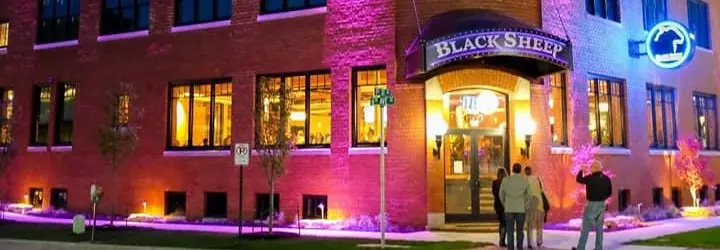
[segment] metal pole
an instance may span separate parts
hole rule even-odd
[[[238,202],[239,206],[238,210],[239,210],[238,220],[239,218],[238,225],[238,241],[239,245],[240,245],[242,237],[242,233],[243,205],[243,177],[244,167],[240,165],[239,178],[239,200]]]
[[[96,224],[96,207],[97,203],[93,202],[93,222],[91,232],[91,243],[94,243],[95,230]]]
[[[381,105],[381,111],[380,124],[381,128],[380,135],[380,194],[380,220],[381,240],[380,247],[383,248],[385,247],[385,192],[385,130],[384,123],[385,109],[385,105]]]

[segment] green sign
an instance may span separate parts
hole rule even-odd
[[[372,106],[378,105],[382,107],[393,105],[395,101],[395,99],[391,94],[389,90],[390,89],[377,87],[374,91],[374,95],[370,101],[370,105],[374,105]]]

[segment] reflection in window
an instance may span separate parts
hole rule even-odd
[[[548,82],[550,83],[551,89],[548,103],[551,113],[549,120],[551,136],[553,145],[567,145],[567,140],[566,133],[567,129],[566,104],[566,75],[562,73],[560,74],[556,74],[549,77]]]
[[[326,6],[326,0],[261,0],[261,14],[284,12],[305,9]]]
[[[48,141],[49,117],[50,106],[51,96],[51,88],[48,86],[44,87],[40,87],[36,86],[33,92],[33,125],[31,129],[32,133],[31,140],[31,145],[39,146],[40,145],[47,145]]]
[[[675,132],[676,129],[674,103],[675,103],[674,92],[673,88],[649,85],[647,88],[647,98],[646,103],[648,123],[648,140],[652,148],[675,148],[676,137]]]
[[[330,74],[324,73],[320,74],[301,74],[272,76],[268,77],[271,83],[278,85],[283,84],[291,91],[290,100],[289,129],[295,141],[295,145],[299,147],[316,146],[329,146],[331,141],[331,115],[330,111],[331,105],[331,81]],[[263,105],[272,105],[273,102],[267,101]],[[264,107],[264,110],[270,110],[270,107]],[[270,112],[265,112],[265,115],[271,115]]]
[[[507,125],[507,104],[505,95],[490,90],[474,89],[472,90],[464,90],[451,92],[445,94],[449,109],[449,121],[448,128],[453,129],[505,129]]]
[[[69,84],[60,84],[58,87],[58,97],[62,96],[62,98],[58,98],[57,103],[58,109],[56,113],[56,128],[55,139],[56,145],[70,145],[72,141],[74,113],[73,109],[76,98],[76,88]]]
[[[80,0],[41,0],[38,22],[37,43],[39,44],[73,40],[78,38],[80,5]]]
[[[113,34],[148,29],[149,11],[149,4],[150,0],[104,0],[101,24],[101,34]]]
[[[0,145],[6,145],[10,143],[13,138],[11,132],[12,127],[12,123],[14,100],[14,91],[10,89],[4,89],[0,91],[1,96],[2,94],[2,103],[0,103]]]
[[[695,120],[697,136],[701,139],[704,149],[714,150],[718,150],[717,131],[717,118],[716,99],[715,95],[695,92],[693,95],[693,105],[696,119]]]
[[[212,81],[195,81],[178,83],[171,85],[170,116],[170,148],[193,148],[197,149],[228,148],[231,142],[231,118],[232,96],[232,82],[228,79]]]
[[[588,80],[589,86],[589,126],[591,137],[595,145],[615,147],[620,147],[625,146],[625,110],[624,106],[625,100],[623,86],[622,82],[615,80],[596,78]]]
[[[0,20],[0,48],[3,48],[7,46],[8,45],[9,27],[9,23],[7,22],[1,22]]]
[[[232,12],[232,0],[176,0],[176,25],[184,25],[226,20],[230,19]]]
[[[380,141],[380,131],[381,127],[380,123],[381,107],[370,105],[370,101],[374,93],[375,87],[383,88],[387,88],[387,73],[385,69],[372,69],[370,70],[356,70],[353,76],[354,110],[354,140],[353,144],[356,146],[363,145],[379,145]],[[387,108],[383,120],[382,130],[387,128]]]

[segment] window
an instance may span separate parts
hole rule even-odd
[[[37,43],[39,44],[72,40],[78,39],[80,5],[80,0],[42,0],[40,7],[40,17],[38,21],[38,32]]]
[[[34,208],[42,208],[43,202],[43,189],[41,188],[30,188],[28,197],[28,201],[30,205]]]
[[[232,0],[177,0],[176,3],[175,21],[177,26],[192,24],[212,22],[214,21],[229,20],[232,14]]]
[[[67,209],[67,197],[68,193],[67,189],[61,188],[52,188],[51,191],[51,198],[50,202],[52,207],[55,209]]]
[[[51,88],[47,86],[40,87],[36,85],[33,92],[33,118],[31,132],[32,130],[31,145],[37,146],[42,145],[47,145],[48,141],[49,120],[49,116],[51,97]]]
[[[232,84],[230,79],[222,79],[221,80],[193,81],[172,83],[170,94],[170,108],[168,128],[170,137],[168,143],[170,149],[228,149],[231,141],[231,130]]]
[[[4,21],[0,20],[0,48],[4,48],[7,47],[8,43],[9,31],[9,22]]]
[[[682,203],[681,202],[681,196],[680,189],[677,187],[673,187],[671,190],[671,198],[675,207],[681,207]]]
[[[619,0],[586,0],[586,9],[588,13],[593,15],[617,22],[620,22]]]
[[[150,0],[103,0],[103,9],[101,23],[101,34],[114,34],[148,29],[149,15],[149,4]]]
[[[327,195],[303,195],[303,219],[327,219],[328,208],[327,203],[327,199],[328,199]]]
[[[715,95],[696,92],[693,95],[693,103],[696,120],[695,121],[697,136],[701,139],[704,149],[709,150],[718,150],[717,129],[717,118],[716,99]]]
[[[548,105],[551,111],[551,115],[549,119],[551,136],[553,145],[568,145],[566,134],[567,128],[566,105],[566,75],[565,73],[550,75],[549,80],[551,88]]]
[[[642,0],[643,4],[643,8],[644,26],[645,30],[649,30],[655,25],[663,21],[667,20],[667,0]]]
[[[205,192],[205,212],[204,217],[209,218],[227,218],[227,193],[223,192]]]
[[[305,9],[326,6],[326,0],[261,0],[261,14],[284,12]]]
[[[652,193],[653,205],[657,207],[662,206],[664,202],[663,201],[663,188],[659,187],[655,187],[654,189],[653,187]]]
[[[256,195],[255,218],[262,220],[267,219],[270,212],[270,199],[269,194],[265,193],[266,194],[256,194]],[[280,204],[280,199],[279,194],[275,193],[273,196],[273,201],[275,214],[279,210]]]
[[[595,145],[614,147],[625,147],[625,106],[624,83],[619,80],[604,78],[593,78],[589,80],[589,126],[591,137]]]
[[[292,98],[290,112],[290,130],[295,141],[295,145],[299,147],[329,147],[331,140],[331,78],[329,73],[318,73],[314,74],[306,73],[301,74],[285,74],[273,76],[263,76],[257,79],[267,78],[273,84],[282,84],[291,90],[290,98]],[[267,107],[262,110],[269,110]],[[271,105],[270,102],[265,105]]]
[[[125,94],[117,96],[117,102],[116,119],[116,124],[119,126],[125,126],[129,123],[130,109],[130,96]]]
[[[377,106],[370,105],[370,101],[374,93],[374,88],[387,88],[387,73],[383,66],[382,68],[359,69],[354,70],[353,75],[353,117],[354,121],[353,125],[353,146],[378,146],[380,142],[380,129],[386,129],[387,125],[387,111],[384,112],[383,123],[381,128],[380,122],[381,108]]]
[[[13,140],[12,127],[12,123],[14,103],[13,104],[14,96],[14,91],[10,89],[0,89],[0,94],[2,98],[2,102],[0,104],[0,145],[7,145]]]
[[[619,191],[618,200],[618,207],[619,211],[623,211],[627,209],[630,203],[630,190],[628,189],[622,189]]]
[[[674,89],[667,87],[648,85],[647,88],[647,95],[646,104],[648,127],[648,140],[651,148],[676,148],[676,132],[675,103]]]
[[[74,113],[74,109],[73,109],[76,97],[76,88],[69,84],[63,83],[58,86],[56,120],[55,145],[70,145],[72,142]]]
[[[689,31],[694,34],[697,45],[704,48],[711,49],[711,30],[709,22],[708,5],[705,1],[701,0],[688,0],[687,3],[689,26]]]
[[[186,212],[186,192],[175,192],[165,191],[165,215],[176,216],[185,216]]]
[[[720,202],[720,184],[717,184],[715,187],[714,191],[715,195],[715,203]]]

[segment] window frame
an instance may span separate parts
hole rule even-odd
[[[647,31],[657,24],[668,19],[668,7],[667,0],[642,0],[643,10],[643,25],[645,30]],[[649,14],[650,9],[649,9],[648,1],[653,1],[655,7],[652,11],[652,18]],[[662,13],[657,13],[659,12],[658,7],[660,3],[663,6]],[[659,16],[662,20],[656,20]],[[650,23],[650,21],[655,21],[654,23]]]
[[[701,126],[699,120],[699,109],[697,104],[700,102],[696,99],[712,99],[714,103],[712,111],[714,114],[715,121],[714,124],[714,139],[715,145],[711,146],[708,142],[708,147],[703,147],[702,151],[703,150],[707,150],[716,151],[720,150],[718,139],[718,130],[717,104],[717,95],[696,91],[692,93],[692,97],[691,101],[693,106],[695,127],[696,136],[701,140],[703,139],[702,135]],[[706,106],[705,109],[709,109]]]
[[[51,119],[50,115],[52,110],[52,86],[45,84],[41,84],[32,86],[32,113],[31,118],[30,137],[29,146],[46,146],[50,144],[50,140],[49,135],[51,123]],[[50,96],[48,104],[48,110],[47,127],[44,142],[39,141],[37,137],[38,130],[37,127],[39,124],[39,118],[42,114],[40,108],[42,100],[42,93],[44,88],[47,88]]]
[[[586,0],[586,12],[590,15],[594,16],[611,21],[615,22],[620,23],[622,22],[621,13],[621,4],[620,0]],[[612,18],[608,15],[609,11],[609,7],[608,1],[612,1],[616,2],[614,12],[615,18]],[[598,12],[598,8],[601,4],[603,8],[603,12],[601,13]]]
[[[15,101],[14,97],[15,93],[14,89],[11,87],[0,87],[0,110],[0,129],[4,128],[6,126],[10,127],[9,134],[3,135],[1,130],[0,133],[0,146],[6,146],[13,140],[18,140],[12,137],[16,137],[17,133],[12,130],[13,123],[13,119],[15,119]],[[14,98],[8,98],[7,103],[3,105],[2,102],[5,102],[5,98],[9,92],[12,92]],[[9,108],[10,114],[8,115],[7,113]]]
[[[230,16],[226,17],[220,17],[218,11],[218,4],[219,0],[208,0],[213,2],[213,17],[209,20],[203,21],[199,21],[199,5],[200,1],[209,1],[207,0],[187,0],[189,1],[193,1],[193,17],[192,21],[186,22],[181,22],[181,4],[180,2],[184,0],[175,0],[174,2],[175,6],[174,7],[175,13],[173,22],[173,26],[177,27],[198,24],[209,23],[228,20],[231,20],[233,15],[233,1],[230,1]]]
[[[302,10],[317,8],[322,7],[326,7],[327,5],[327,1],[325,1],[325,3],[321,5],[315,5],[311,4],[311,0],[304,0],[305,4],[301,7],[296,7],[294,8],[288,7],[288,0],[281,0],[283,5],[281,9],[279,10],[275,10],[273,11],[267,10],[267,0],[260,0],[260,8],[259,13],[260,15],[271,14],[281,13]]]
[[[123,7],[121,3],[122,2],[118,2],[118,6],[113,9],[107,8],[106,4],[107,0],[102,0],[101,5],[100,30],[100,35],[109,35],[127,33],[137,31],[149,30],[150,22],[150,4],[151,0],[146,0],[147,2],[143,4],[139,3],[140,0],[134,0],[133,9],[134,14],[133,17],[135,21],[133,24],[134,27],[129,29],[127,28],[122,28],[122,24],[116,31],[110,32],[106,30],[107,21],[108,23],[106,12],[108,10],[117,10],[120,14],[120,18],[122,18],[122,13]],[[140,6],[147,5],[148,17],[147,23],[147,27],[139,27]]]
[[[648,83],[646,86],[646,93],[650,93],[651,95],[645,98],[650,98],[651,104],[651,109],[647,112],[651,112],[652,122],[653,143],[649,147],[653,149],[677,149],[677,143],[673,143],[673,146],[668,146],[669,139],[677,142],[678,136],[677,137],[676,101],[675,88],[667,86],[657,85]],[[669,102],[665,98],[668,93],[672,94],[673,98],[670,102],[672,106],[672,113],[671,115],[673,127],[672,129],[674,138],[668,138],[668,127],[667,129],[663,123],[663,136],[665,145],[663,146],[658,145],[657,128],[657,115],[655,107],[656,103],[656,91],[660,91],[662,93],[661,100],[661,120],[664,121],[668,118],[664,105]]]
[[[556,74],[561,78],[560,82],[561,86],[554,86],[552,82],[549,83],[551,90],[550,94],[552,95],[552,89],[558,89],[561,93],[561,103],[562,107],[561,111],[563,124],[562,128],[563,137],[562,141],[558,144],[552,142],[552,128],[551,131],[551,144],[554,146],[569,146],[568,126],[567,111],[567,98],[568,100],[567,91],[567,86],[568,80],[567,82],[568,77],[566,72],[561,72],[563,73]],[[552,114],[552,109],[550,109],[550,110]],[[549,97],[552,98],[552,96]]]
[[[328,202],[329,200],[328,195],[317,195],[303,194],[302,197],[302,210],[301,219],[318,219],[317,217],[309,216],[310,212],[310,211],[307,210],[309,206],[308,201],[311,200],[317,201],[318,200],[323,200],[324,202],[324,208],[322,211],[321,219],[327,219],[328,217]],[[314,209],[316,208],[311,208]]]
[[[42,15],[44,9],[43,0],[39,0],[37,17],[36,38],[36,44],[46,44],[60,42],[77,40],[79,39],[80,19],[80,15],[82,11],[82,5],[81,0],[67,0],[67,15],[60,17],[56,14],[56,0],[49,0],[53,2],[53,14],[51,18],[44,19]],[[77,20],[75,22],[75,27],[69,25],[65,27],[64,35],[64,39],[57,38],[57,33],[56,24],[58,19]],[[44,20],[52,21],[49,29],[51,38],[47,41],[43,41],[42,25]],[[71,15],[72,9],[72,5],[69,1],[78,2],[78,12]]]
[[[595,113],[595,120],[598,131],[596,140],[599,142],[594,146],[606,147],[627,148],[628,144],[627,137],[627,127],[628,129],[627,120],[628,120],[627,113],[627,97],[626,88],[627,82],[623,79],[594,74],[590,74],[588,78],[587,77],[589,91],[591,86],[588,81],[597,81],[594,92],[596,96],[595,105],[596,108]],[[613,141],[614,135],[614,127],[609,127],[611,145],[603,145],[600,121],[600,86],[599,82],[603,80],[608,82],[608,112],[611,126],[614,126],[612,119],[613,112],[614,114],[612,98],[612,83],[618,83],[621,104],[620,105],[623,116],[622,136],[623,143],[620,145],[615,145]],[[590,92],[588,91],[588,96]]]
[[[312,91],[310,87],[311,76],[316,75],[324,75],[326,74],[330,76],[330,90],[332,94],[332,75],[330,69],[323,69],[319,70],[315,70],[299,72],[279,73],[256,75],[256,86],[260,85],[260,80],[264,78],[279,78],[281,85],[285,84],[285,78],[296,77],[301,76],[305,78],[305,87],[304,91],[305,97],[305,107],[304,111],[306,116],[304,128],[304,132],[305,138],[304,137],[305,144],[299,145],[293,142],[295,147],[300,148],[330,148],[332,141],[332,133],[331,133],[330,144],[310,144],[310,129],[311,121],[310,117],[311,107],[311,93]],[[260,98],[260,88],[256,88],[256,96]],[[332,114],[331,112],[330,127],[331,131],[332,131]],[[259,138],[256,138],[256,145],[260,145]],[[330,100],[331,109],[332,111],[332,96]],[[291,93],[295,91],[291,88],[289,91]],[[262,103],[257,100],[257,103]]]
[[[357,132],[358,130],[357,125],[357,121],[358,115],[357,108],[358,80],[357,73],[363,71],[385,70],[387,74],[387,69],[386,65],[374,65],[370,66],[365,66],[353,67],[351,71],[351,101],[352,117],[351,124],[352,141],[351,143],[352,147],[363,148],[367,148],[380,147],[380,142],[374,143],[362,143],[358,142]],[[385,138],[385,146],[388,147],[387,135]],[[389,88],[389,83],[387,81],[385,85],[388,90]],[[382,128],[383,124],[381,124],[381,129],[385,129],[387,134],[386,128]],[[389,121],[383,121],[387,123]],[[380,85],[374,85],[377,86],[382,86]],[[386,114],[388,116],[390,115]]]
[[[4,39],[7,41],[6,44],[0,44],[0,49],[8,48],[6,47],[9,45],[10,21],[6,19],[0,19],[0,25],[7,25],[7,33],[0,33],[0,39],[4,35]]]
[[[664,206],[664,188],[662,187],[654,187],[652,190],[652,196],[653,206],[657,207],[660,206]]]
[[[231,77],[224,77],[220,78],[216,78],[199,80],[188,80],[172,81],[169,83],[167,100],[167,117],[166,150],[171,151],[191,151],[214,150],[226,150],[230,149],[232,145],[224,146],[213,146],[216,138],[214,138],[215,132],[214,126],[209,126],[209,132],[208,146],[194,146],[192,145],[194,106],[193,108],[194,91],[194,87],[200,85],[210,85],[211,100],[210,111],[210,121],[215,120],[215,88],[217,84],[231,83],[231,89],[234,85]],[[190,94],[189,98],[188,121],[188,142],[187,146],[172,146],[172,140],[173,129],[172,122],[172,113],[175,111],[172,109],[173,91],[173,87],[184,86],[189,87]],[[232,128],[230,134],[232,137]]]
[[[53,134],[53,146],[72,146],[72,138],[74,135],[75,111],[75,102],[77,102],[77,85],[66,82],[58,82],[55,93],[55,108],[53,124],[54,133]],[[71,111],[73,116],[71,121],[70,136],[71,137],[69,141],[62,141],[61,135],[61,131],[63,124],[63,117],[66,111],[64,106],[65,104],[65,99],[64,92],[69,86],[75,89],[73,96],[72,110]],[[52,102],[52,96],[51,98],[51,104]]]
[[[711,13],[709,10],[709,5],[707,1],[701,0],[687,0],[686,5],[688,21],[688,28],[691,33],[695,35],[695,44],[699,47],[707,49],[712,49],[713,37],[712,39],[711,16],[710,18]],[[702,31],[706,33],[707,41],[703,40],[702,43],[698,38],[698,31],[693,29],[693,25],[694,21],[703,21],[706,29]],[[705,20],[701,20],[690,15],[691,9],[691,2],[695,4],[703,7],[704,14]],[[706,42],[708,44],[703,44]]]

